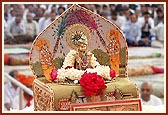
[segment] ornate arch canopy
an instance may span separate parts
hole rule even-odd
[[[93,13],[93,12],[78,5],[74,4],[63,13],[44,29],[36,38],[33,43],[30,54],[30,66],[33,72],[36,77],[39,77],[43,75],[43,69],[49,69],[47,65],[51,66],[55,66],[56,69],[61,68],[64,58],[67,54],[69,50],[73,48],[70,44],[70,38],[66,38],[69,37],[72,33],[72,32],[69,28],[75,24],[79,24],[89,29],[85,29],[77,28],[77,29],[88,34],[89,38],[90,37],[88,46],[88,50],[92,52],[95,56],[101,65],[108,65],[112,68],[115,69],[119,77],[127,77],[127,71],[128,55],[127,44],[122,32],[115,24],[97,14]]]

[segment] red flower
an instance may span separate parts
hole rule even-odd
[[[110,76],[111,78],[115,78],[116,76],[116,74],[114,70],[110,69]]]
[[[102,94],[102,90],[106,88],[107,87],[104,82],[103,78],[99,75],[96,74],[98,73],[84,73],[81,77],[80,81],[80,85],[81,85],[85,94],[89,96],[95,95],[99,95]]]
[[[58,76],[57,71],[56,69],[52,69],[51,74],[50,72],[50,77],[52,81],[57,80],[57,74]]]

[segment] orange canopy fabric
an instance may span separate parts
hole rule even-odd
[[[19,74],[18,76],[18,80],[22,83],[27,86],[32,86],[34,79],[34,77],[32,76],[28,76],[23,74]]]

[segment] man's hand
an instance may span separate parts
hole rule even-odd
[[[142,40],[146,43],[149,43],[151,41],[147,38],[143,38]]]
[[[9,111],[11,107],[11,104],[10,103],[6,103],[4,104],[6,109]]]
[[[137,46],[138,46],[138,41],[134,41],[134,45]]]

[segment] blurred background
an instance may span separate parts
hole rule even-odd
[[[122,30],[127,42],[129,47],[128,51],[129,55],[128,68],[128,73],[129,79],[136,83],[139,89],[142,83],[148,81],[152,83],[154,89],[152,94],[160,98],[164,104],[164,49],[165,45],[164,44],[165,40],[164,35],[164,4],[153,4],[147,3],[149,4],[78,4],[100,15],[109,20],[118,26]],[[5,93],[4,97],[10,96],[8,98],[4,98],[5,111],[10,108],[17,109],[22,109],[29,106],[33,105],[33,97],[31,89],[33,79],[33,75],[29,67],[29,53],[32,43],[37,35],[68,8],[73,4],[4,4],[4,11],[3,13],[4,17],[3,21],[4,29],[4,35],[2,40],[4,40],[4,76],[3,74],[4,82],[4,88],[2,89]],[[12,105],[9,104],[10,100],[15,97],[19,99],[14,100],[14,104]],[[12,84],[16,84],[16,88],[12,89]],[[14,69],[15,71],[11,74]]]

